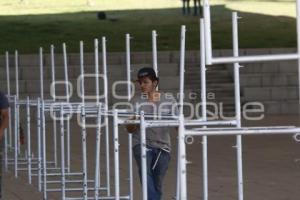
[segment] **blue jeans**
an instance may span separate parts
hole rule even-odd
[[[162,192],[162,185],[163,179],[167,171],[170,159],[170,154],[167,152],[158,148],[155,148],[147,146],[147,184],[148,200],[161,200]],[[141,149],[140,145],[137,145],[133,147],[133,151],[135,159],[136,160],[139,171],[140,180],[142,183],[142,179],[141,170],[142,170],[141,163]]]

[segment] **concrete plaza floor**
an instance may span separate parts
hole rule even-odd
[[[295,142],[291,135],[271,135],[267,136],[243,136],[243,161],[244,169],[245,199],[250,200],[298,200],[300,196],[300,143]],[[237,199],[236,153],[234,136],[208,137],[209,197],[210,200],[230,200]],[[187,167],[188,173],[187,179],[188,185],[189,200],[197,200],[202,199],[202,155],[201,138],[195,138],[193,144],[187,146],[187,160],[191,162]],[[4,200],[42,200],[42,194],[37,191],[36,180],[32,186],[27,183],[27,177],[25,171],[19,179],[15,179],[11,170],[9,173],[4,174],[3,182]],[[172,136],[173,144],[172,159],[170,165],[164,184],[164,200],[170,200],[174,197],[176,184],[176,134]],[[120,157],[121,189],[122,194],[126,194],[128,186],[127,175],[127,135],[122,127],[120,130],[120,147],[122,152]],[[243,122],[243,125],[255,126],[280,125],[299,125],[299,116],[272,116],[260,121],[251,121]],[[80,169],[81,157],[80,135],[77,128],[72,137],[72,168]],[[134,199],[141,200],[141,188],[137,174],[137,170],[134,162]],[[88,134],[88,159],[89,163],[93,163],[94,135]],[[59,193],[49,193],[49,200],[57,200],[61,199]],[[111,178],[113,183],[113,156],[111,156]],[[92,173],[93,168],[93,164],[88,167]]]

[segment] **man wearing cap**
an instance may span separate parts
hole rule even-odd
[[[170,132],[169,128],[165,127],[157,127],[155,128],[147,128],[146,131],[147,153],[147,184],[148,200],[161,200],[162,196],[162,185],[163,179],[167,171],[170,159],[171,143],[169,131]],[[159,80],[155,72],[152,68],[143,68],[138,71],[137,77],[137,81],[139,85],[140,92],[131,99],[131,102],[137,113],[143,110],[146,115],[150,115],[163,116],[171,118],[177,115],[178,112],[176,100],[171,96],[156,90]],[[129,133],[133,133],[133,153],[138,166],[140,178],[141,181],[141,158],[140,135],[140,128],[136,125],[127,125],[127,129]],[[153,117],[148,117],[145,119],[153,119]]]
[[[0,90],[0,149],[0,164],[1,162],[0,169],[0,199],[2,199],[2,153],[4,132],[7,127],[8,127],[9,111],[8,112],[9,105],[8,100],[4,94]]]

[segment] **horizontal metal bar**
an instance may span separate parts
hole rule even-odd
[[[242,129],[238,129],[234,130],[235,129],[229,130],[210,130],[204,129],[195,131],[191,130],[187,130],[185,131],[185,135],[198,136],[196,135],[201,136],[205,135],[210,136],[218,136],[225,135],[223,136],[234,135],[263,135],[270,134],[268,135],[277,134],[296,134],[300,133],[300,128],[285,128],[271,129],[273,128],[267,129],[257,129],[259,128],[254,129],[244,128],[246,129],[240,128]]]
[[[99,198],[98,196],[99,200],[112,200],[117,199],[113,196],[107,197],[103,197],[99,196]],[[68,198],[64,198],[67,200],[82,200],[82,197],[66,197]],[[130,196],[120,196],[119,199],[130,199]],[[86,199],[90,200],[94,200],[96,198],[94,197],[89,197]]]
[[[84,181],[82,180],[65,180],[66,183],[81,183]],[[48,181],[47,179],[46,183],[53,184],[57,183],[61,183],[61,180],[52,180]],[[86,182],[91,183],[95,182],[93,181],[95,180],[89,180]],[[43,184],[43,181],[42,182]]]
[[[198,126],[223,125],[236,125],[236,120],[232,120],[226,121],[227,120],[208,121],[201,120],[196,119],[198,120],[185,120],[184,125],[185,123],[185,126]],[[167,127],[167,126],[171,127],[175,127],[179,126],[179,120],[146,120],[145,122],[145,126],[148,127]],[[119,124],[140,124],[140,120],[119,120]]]
[[[79,188],[65,188],[65,191],[83,191],[83,188],[81,187]],[[51,189],[47,189],[47,191],[52,192],[61,192],[61,188],[55,188]],[[95,191],[95,188],[94,187],[90,187],[89,189],[88,187],[88,191]]]
[[[299,55],[296,53],[292,53],[294,54],[282,54],[264,55],[248,56],[230,57],[219,57],[213,58],[211,59],[212,63],[213,64],[217,64],[234,63],[238,63],[257,62],[273,61],[286,60],[295,60],[299,58]]]

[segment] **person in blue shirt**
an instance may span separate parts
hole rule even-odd
[[[1,146],[0,153],[0,199],[2,199],[2,162],[3,140],[5,130],[8,126],[9,122],[9,103],[7,98],[4,93],[3,94],[0,90],[0,148]]]

